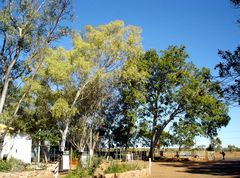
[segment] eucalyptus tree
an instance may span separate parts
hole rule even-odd
[[[0,118],[1,122],[9,126],[13,124],[16,120],[19,109],[22,102],[26,97],[31,89],[34,78],[39,68],[44,60],[44,50],[54,41],[64,36],[68,33],[67,21],[71,19],[71,0],[58,0],[54,1],[50,0],[4,0],[0,2],[0,13],[0,59],[1,63],[0,68]],[[27,78],[31,76],[28,80],[28,84],[25,88],[25,92],[20,92],[21,84],[25,79],[23,78]],[[6,133],[1,133],[0,150],[2,149],[3,138]],[[31,65],[37,65],[34,69],[29,66]]]
[[[38,66],[33,70],[28,65],[34,65],[37,61],[38,65],[41,65],[44,59],[44,55],[43,51],[54,41],[66,35],[68,31],[68,28],[65,21],[71,19],[71,4],[70,0],[28,0],[6,0],[1,2],[0,19],[0,31],[1,35],[0,40],[0,57],[1,61],[0,70],[0,113],[2,114],[5,106],[9,85],[19,85],[22,79],[21,77],[26,77],[30,72],[32,77],[31,80],[32,81],[39,68]],[[18,110],[21,103],[31,88],[31,82],[29,84],[25,92],[19,97],[14,110],[14,115],[17,115]]]
[[[229,119],[226,106],[221,101],[221,91],[218,83],[212,82],[209,70],[205,68],[198,69],[191,63],[186,63],[185,61],[188,56],[185,52],[184,47],[171,46],[166,50],[161,51],[161,57],[153,50],[147,51],[143,59],[147,65],[149,76],[146,81],[146,90],[145,94],[146,102],[144,106],[144,118],[150,120],[152,125],[151,141],[149,157],[153,158],[154,149],[161,135],[165,128],[174,122],[178,122],[180,117],[186,120],[192,118],[197,125],[203,129],[202,134],[210,137],[217,134],[217,128],[227,125]]]
[[[76,105],[78,112],[72,119],[70,126],[68,139],[71,143],[79,152],[83,152],[86,147],[92,152],[95,148],[99,141],[101,136],[100,130],[103,126],[103,120],[104,116],[102,111],[103,109],[103,102],[109,98],[108,83],[102,82],[100,78],[96,78],[95,80],[90,83],[85,88],[82,93],[83,97]]]
[[[116,83],[115,91],[116,90],[118,91],[118,95],[116,96],[117,100],[113,106],[115,114],[112,116],[115,120],[112,132],[113,140],[117,145],[121,147],[125,147],[126,150],[130,146],[134,146],[138,137],[138,126],[137,122],[139,106],[144,103],[145,99],[143,92],[144,92],[144,81],[148,74],[146,70],[145,64],[141,62],[140,58],[135,58],[126,62],[120,74],[119,80]]]
[[[139,56],[142,50],[140,42],[140,32],[139,28],[132,26],[125,26],[122,21],[115,21],[105,25],[100,25],[96,28],[90,25],[86,26],[83,32],[79,34],[75,32],[72,36],[73,49],[69,50],[66,50],[62,48],[52,49],[48,49],[45,53],[47,56],[42,66],[39,70],[41,77],[46,78],[51,87],[52,93],[54,97],[54,101],[51,108],[51,113],[54,118],[58,119],[58,124],[61,134],[61,151],[64,151],[66,140],[70,125],[74,117],[78,115],[81,116],[92,116],[90,112],[95,111],[90,109],[102,103],[100,102],[107,97],[99,97],[93,98],[89,96],[94,92],[94,82],[99,81],[103,86],[107,82],[111,83],[117,76],[118,72],[125,61]],[[87,113],[82,111],[84,104],[80,102],[87,98],[89,99],[87,105],[89,107]],[[88,87],[92,85],[92,89]]]
[[[186,147],[190,148],[190,147],[194,146],[195,142],[195,137],[199,135],[201,135],[201,130],[199,125],[192,119],[186,119],[184,120],[180,119],[179,122],[174,122],[171,129],[172,131],[171,144],[176,145],[178,145],[179,151],[180,152],[182,148],[182,147]]]

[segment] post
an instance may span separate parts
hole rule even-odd
[[[92,133],[92,125],[90,128],[90,142],[89,146],[90,144],[89,155],[89,163],[91,167],[92,165],[93,151],[92,146],[93,146],[92,141],[93,134]]]
[[[93,155],[93,150],[92,146],[93,148],[92,137],[93,137],[92,130],[92,126],[90,129],[90,141],[89,146],[90,144],[89,148],[90,147],[89,151],[90,159]]]
[[[72,166],[73,156],[73,152],[72,154],[73,151],[72,146],[71,144],[70,153],[70,170],[72,170]]]
[[[151,158],[149,158],[149,175],[151,175],[151,169],[152,163],[151,162]]]
[[[119,151],[120,153],[120,161],[122,159],[121,154],[122,154],[121,150],[121,146]]]
[[[54,167],[53,174],[54,174],[54,178],[58,178],[59,166],[59,162],[57,162]]]
[[[38,148],[38,152],[37,161],[39,165],[40,162],[40,150],[41,142],[39,137]]]

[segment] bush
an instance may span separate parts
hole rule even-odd
[[[139,164],[139,163],[134,162],[124,163],[120,163],[112,162],[111,164],[105,172],[106,173],[121,173],[133,170],[140,170],[144,168],[144,166]]]
[[[26,168],[26,164],[24,163],[20,160],[14,158],[10,158],[7,162],[11,165],[11,171],[24,171]]]
[[[86,169],[79,169],[79,168],[75,171],[71,171],[71,169],[66,176],[63,177],[65,178],[80,178],[90,176],[88,170]]]
[[[92,157],[94,158],[88,159],[87,164],[85,167],[79,168],[75,171],[69,171],[67,175],[63,177],[66,178],[80,178],[85,177],[92,176],[95,170],[99,165],[101,162],[101,158],[97,157]]]
[[[26,164],[25,164],[21,161],[14,158],[10,158],[10,159],[6,161],[7,160],[0,160],[0,171],[24,171],[26,168]]]
[[[4,160],[0,160],[0,171],[2,172],[6,171],[10,171],[11,170],[11,166],[10,163]]]

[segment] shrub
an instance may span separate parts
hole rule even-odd
[[[85,169],[79,169],[79,167],[76,171],[72,171],[70,170],[66,176],[63,177],[65,178],[80,178],[90,176],[88,170],[84,168]]]
[[[11,170],[11,166],[10,163],[4,160],[0,160],[0,170],[1,172],[6,171],[10,171]]]
[[[20,160],[14,158],[10,158],[7,162],[11,165],[11,171],[24,171],[26,168],[26,164]]]
[[[7,160],[0,160],[0,171],[22,171],[26,169],[26,164],[25,164],[21,161],[14,158],[10,158],[10,159],[6,161]]]
[[[93,158],[88,159],[87,164],[85,167],[79,168],[75,171],[69,171],[67,175],[63,178],[80,178],[85,177],[92,176],[95,170],[99,165],[101,162],[101,158],[97,157],[93,157]]]
[[[111,164],[105,172],[106,173],[120,173],[129,171],[134,170],[140,170],[144,168],[144,165],[140,165],[139,163],[134,162],[124,163],[120,163],[112,162]]]

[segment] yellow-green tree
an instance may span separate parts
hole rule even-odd
[[[72,42],[73,46],[71,50],[66,50],[62,48],[52,49],[48,49],[45,53],[47,56],[42,66],[39,71],[39,78],[46,80],[51,88],[54,101],[52,103],[51,112],[53,117],[58,119],[58,123],[61,133],[62,140],[61,143],[61,150],[64,151],[66,139],[69,129],[69,127],[73,117],[77,115],[81,115],[81,106],[78,104],[92,92],[87,90],[94,90],[94,86],[94,82],[98,81],[104,86],[110,86],[112,81],[117,78],[119,72],[126,61],[134,58],[138,58],[142,51],[140,32],[139,28],[132,26],[127,26],[121,21],[115,21],[108,24],[95,27],[89,25],[85,27],[84,31],[81,33],[74,33],[72,36]],[[101,103],[101,101],[107,97],[101,97],[99,98],[90,98],[94,101],[89,101],[88,105],[89,107],[97,102],[95,100],[100,99],[97,103]],[[93,88],[89,88],[90,84]]]
[[[7,0],[5,1],[1,1],[0,8],[0,58],[1,63],[0,68],[0,114],[4,112],[4,107],[8,106],[8,102],[5,101],[8,97],[8,91],[9,85],[16,85],[21,79],[21,77],[35,71],[29,70],[28,61],[33,63],[37,60],[36,55],[40,54],[43,48],[45,48],[55,40],[67,34],[68,28],[66,25],[60,24],[65,20],[70,19],[70,0],[58,0],[54,1],[48,0],[44,1],[32,0]],[[18,108],[14,110],[17,114]]]

